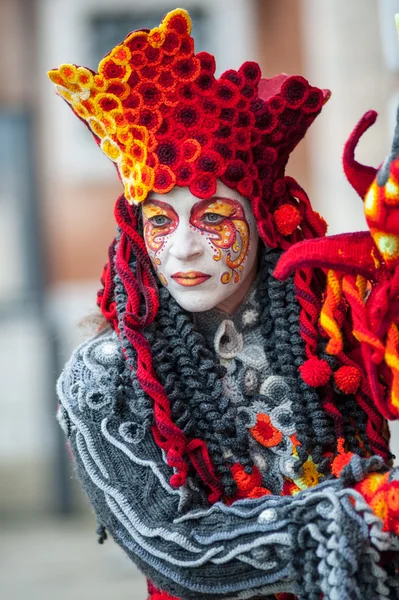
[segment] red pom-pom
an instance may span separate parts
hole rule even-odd
[[[294,206],[287,204],[282,204],[274,213],[274,219],[278,230],[283,236],[287,236],[292,234],[301,222],[301,216],[299,210]]]
[[[312,387],[319,387],[327,384],[331,376],[331,368],[325,360],[314,357],[309,359],[299,368],[302,378],[306,384]]]
[[[356,367],[350,366],[342,366],[334,373],[334,377],[335,383],[338,389],[345,394],[352,394],[356,393],[359,387],[361,380],[361,375],[360,371]]]

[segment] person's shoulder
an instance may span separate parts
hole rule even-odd
[[[113,406],[117,397],[118,390],[122,386],[126,366],[123,356],[121,344],[117,335],[113,330],[108,328],[79,345],[74,351],[65,366],[59,378],[57,385],[57,392],[60,403],[58,414],[58,419],[65,432],[69,436],[73,427],[73,422],[84,414],[99,415],[103,414]]]

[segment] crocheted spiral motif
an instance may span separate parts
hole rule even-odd
[[[302,77],[278,76],[274,85],[267,83],[275,80],[262,80],[259,66],[253,62],[246,62],[236,71],[231,69],[215,79],[215,58],[204,51],[194,55],[194,42],[191,36],[191,19],[185,10],[178,9],[166,15],[160,26],[149,31],[142,30],[131,33],[100,62],[97,73],[83,67],[65,64],[49,72],[58,94],[68,102],[77,116],[88,126],[103,151],[115,164],[124,186],[125,196],[130,203],[139,203],[145,200],[150,190],[164,195],[176,186],[189,187],[191,193],[199,198],[208,198],[215,194],[217,178],[254,202],[260,221],[264,216],[258,202],[271,201],[270,218],[263,234],[273,246],[280,238],[292,236],[302,221],[306,227],[323,224],[307,204],[297,207],[293,200],[287,203],[288,186],[283,173],[289,154],[303,136],[328,97],[328,93],[312,86]],[[287,206],[284,210],[273,215],[280,205]],[[262,88],[269,97],[262,99]]]

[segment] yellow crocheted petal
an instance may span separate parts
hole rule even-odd
[[[148,191],[151,191],[153,187],[155,179],[155,173],[154,169],[151,168],[146,165],[143,166],[141,175],[143,184],[148,188]]]
[[[129,203],[130,204],[134,204],[138,205],[145,201],[149,191],[147,187],[140,184],[136,184],[129,182],[125,182],[125,196]]]
[[[397,181],[391,175],[385,185],[385,203],[389,205],[395,205],[399,204],[399,186]]]
[[[76,83],[78,79],[78,74],[76,65],[70,64],[63,64],[59,66],[58,71],[59,73],[64,79],[67,83]]]
[[[77,115],[81,118],[86,120],[90,115],[86,107],[79,103],[74,105],[74,110]]]
[[[101,148],[103,151],[112,161],[117,162],[117,160],[121,158],[121,150],[117,144],[110,138],[106,137],[102,140],[101,144]]]
[[[94,76],[92,72],[88,69],[84,67],[78,67],[77,70],[77,77],[76,79],[79,84],[83,87],[91,88],[94,84]]]
[[[377,492],[374,496],[370,502],[370,505],[375,515],[384,521],[386,519],[388,511],[388,507],[386,499],[386,494],[383,492]]]
[[[314,463],[310,455],[307,460],[302,467],[302,476],[299,478],[293,480],[296,485],[302,490],[304,490],[314,486],[318,483],[321,476],[317,471],[317,467]]]
[[[367,193],[365,197],[364,204],[364,208],[366,216],[367,217],[375,220],[377,216],[378,206],[378,188],[376,183],[374,182]]]
[[[64,78],[60,73],[58,69],[54,69],[47,72],[48,76],[51,81],[56,85],[65,87],[66,83],[65,79]]]
[[[98,92],[103,91],[105,90],[108,84],[108,83],[102,75],[97,74],[95,75],[94,76],[94,85]]]
[[[120,65],[124,65],[128,64],[131,58],[131,53],[128,47],[124,44],[120,44],[111,51],[109,55],[113,59],[115,63]]]
[[[399,237],[396,235],[384,232],[378,231],[374,231],[372,235],[377,246],[384,259],[388,261],[393,260],[399,258]]]
[[[384,475],[377,473],[372,473],[367,476],[360,484],[361,492],[368,498],[372,497],[385,481]]]
[[[151,46],[155,48],[161,47],[163,44],[165,40],[165,32],[163,28],[161,27],[156,27],[149,32],[148,37],[148,41]]]
[[[107,134],[107,132],[104,125],[98,118],[94,117],[89,117],[87,120],[91,130],[97,137],[101,139],[105,137]]]

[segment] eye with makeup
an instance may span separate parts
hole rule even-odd
[[[200,220],[204,223],[210,225],[217,225],[222,223],[225,219],[225,215],[221,215],[217,213],[211,212],[208,212],[204,213]]]
[[[149,218],[148,221],[155,227],[160,228],[165,227],[171,223],[172,221],[170,218],[165,215],[160,214]]]

